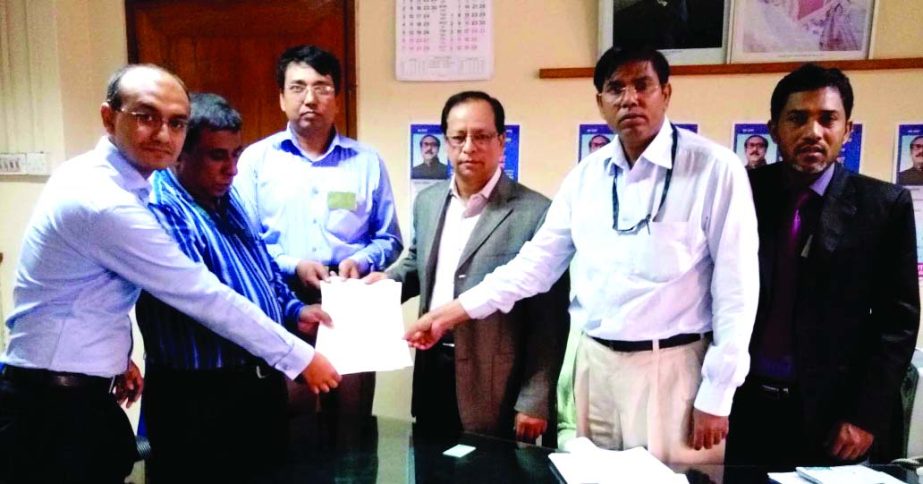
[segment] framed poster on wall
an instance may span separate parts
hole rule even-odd
[[[875,4],[875,0],[735,0],[733,8],[733,22],[730,62],[764,62],[867,59]]]
[[[729,31],[728,27],[731,11],[731,0],[599,0],[598,13],[598,51],[600,55],[611,46],[646,45],[660,50],[667,58],[671,65],[698,64],[720,64],[725,62]]]

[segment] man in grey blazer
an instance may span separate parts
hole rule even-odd
[[[482,280],[484,276],[512,258],[541,225],[550,200],[506,177],[501,166],[504,143],[504,111],[500,102],[483,92],[465,91],[448,98],[440,120],[454,174],[452,179],[439,183],[419,193],[414,205],[414,238],[407,255],[385,273],[371,274],[366,280],[379,280],[386,277],[403,282],[403,300],[420,295],[420,314],[450,301]],[[549,430],[543,444],[553,444],[554,393],[568,334],[568,283],[566,274],[547,292],[517,303],[509,313],[495,312],[482,320],[483,324],[462,325],[429,350],[417,352],[414,371],[412,412],[416,419],[418,432],[450,436],[462,430],[532,442]]]

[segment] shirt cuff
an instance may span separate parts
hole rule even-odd
[[[297,332],[297,324],[300,319],[300,314],[302,310],[306,305],[306,304],[296,299],[290,301],[285,309],[286,313],[284,317],[284,327],[293,333]]]
[[[289,379],[293,380],[299,376],[307,367],[313,359],[315,351],[313,347],[307,343],[293,336],[292,339],[294,342],[291,351],[280,360],[272,365],[275,369],[286,375]]]
[[[289,276],[295,275],[297,265],[300,260],[295,257],[283,254],[281,254],[276,258],[276,262],[280,269],[283,273]]]
[[[729,415],[734,397],[737,387],[733,385],[717,385],[704,379],[701,383],[694,402],[694,407],[699,410],[713,415],[725,417]]]
[[[460,304],[471,319],[483,319],[497,310],[490,306],[489,294],[479,285],[461,294],[458,298]]]
[[[357,263],[360,275],[366,275],[373,269],[371,261],[368,255],[361,252],[358,252],[349,257],[349,259]]]

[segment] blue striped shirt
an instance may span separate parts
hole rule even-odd
[[[278,267],[272,260],[263,242],[249,224],[247,217],[233,189],[219,202],[217,210],[212,211],[196,203],[171,171],[165,170],[154,173],[151,179],[152,185],[149,207],[163,227],[178,243],[182,251],[194,261],[204,263],[219,280],[258,306],[271,319],[293,329],[304,304],[289,290]],[[191,324],[192,318],[143,291],[136,307],[136,314],[145,344],[147,362],[176,369],[209,369],[238,366],[255,363],[257,359],[244,349],[198,324]]]

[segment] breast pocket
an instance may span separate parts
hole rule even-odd
[[[333,209],[328,212],[328,219],[326,223],[327,231],[335,236],[340,240],[348,242],[358,240],[365,230],[365,217],[357,210],[337,209]]]
[[[699,226],[693,223],[685,222],[651,222],[649,226],[650,232],[648,236],[638,238],[635,248],[636,252],[639,256],[634,261],[636,273],[646,279],[657,282],[667,282],[677,278],[689,271],[697,261],[704,245],[704,234]]]

